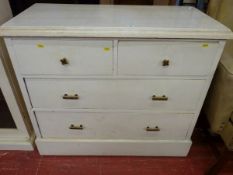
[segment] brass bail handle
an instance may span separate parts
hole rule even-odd
[[[71,124],[69,127],[69,129],[78,130],[83,130],[84,128],[82,124],[81,125],[77,125]]]
[[[162,66],[165,66],[163,67],[168,66],[169,66],[170,62],[168,59],[164,59],[162,62]]]
[[[64,94],[62,98],[66,100],[78,100],[79,98],[78,94],[71,95],[65,94]]]
[[[153,95],[152,98],[153,101],[167,101],[168,99],[169,98],[165,95],[159,96]]]
[[[67,58],[64,58],[60,59],[60,61],[62,65],[66,65],[69,64],[69,63]]]
[[[157,126],[154,127],[154,128],[147,126],[146,129],[146,131],[156,131],[154,132],[160,131],[160,128]]]

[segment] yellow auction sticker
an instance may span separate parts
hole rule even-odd
[[[203,48],[207,48],[208,47],[208,43],[203,43],[202,46]]]
[[[110,49],[109,47],[105,47],[104,50],[105,51],[107,52],[111,50]]]
[[[44,45],[42,44],[37,44],[37,47],[40,48],[44,48]]]

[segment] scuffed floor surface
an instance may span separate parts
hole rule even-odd
[[[189,154],[186,158],[172,157],[128,157],[130,156],[122,157],[96,157],[92,156],[84,157],[75,156],[71,157],[67,156],[63,157],[55,156],[40,156],[37,151],[32,152],[16,151],[0,151],[0,175],[145,175],[202,175],[208,168],[211,165],[215,162],[215,158],[208,144],[203,140],[201,141],[195,141],[191,149]],[[219,175],[233,175],[233,161],[230,161]]]

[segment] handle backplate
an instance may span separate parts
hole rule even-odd
[[[79,98],[78,94],[71,95],[65,94],[63,95],[63,99],[68,100],[78,100]]]
[[[77,125],[71,124],[69,127],[69,129],[78,130],[83,130],[84,129],[83,125]]]
[[[168,99],[169,98],[165,95],[159,96],[153,95],[152,98],[153,101],[167,101]]]
[[[146,131],[152,131],[156,132],[160,131],[160,128],[157,126],[154,127],[154,128],[147,126],[146,129]]]

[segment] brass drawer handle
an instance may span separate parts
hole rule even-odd
[[[164,95],[160,96],[153,95],[152,98],[153,101],[167,101],[168,99],[168,97]]]
[[[169,66],[170,62],[169,60],[165,59],[162,61],[162,66]]]
[[[146,127],[146,131],[160,131],[160,128],[157,126],[156,126],[153,128],[152,128],[148,126]]]
[[[77,125],[77,126],[73,124],[72,123],[69,127],[69,129],[78,130],[83,130],[84,129],[83,125]]]
[[[68,100],[78,100],[79,98],[78,94],[71,95],[65,94],[63,95],[63,99]]]
[[[70,63],[68,62],[67,58],[63,58],[61,59],[60,60],[60,61],[62,65],[66,65]]]

